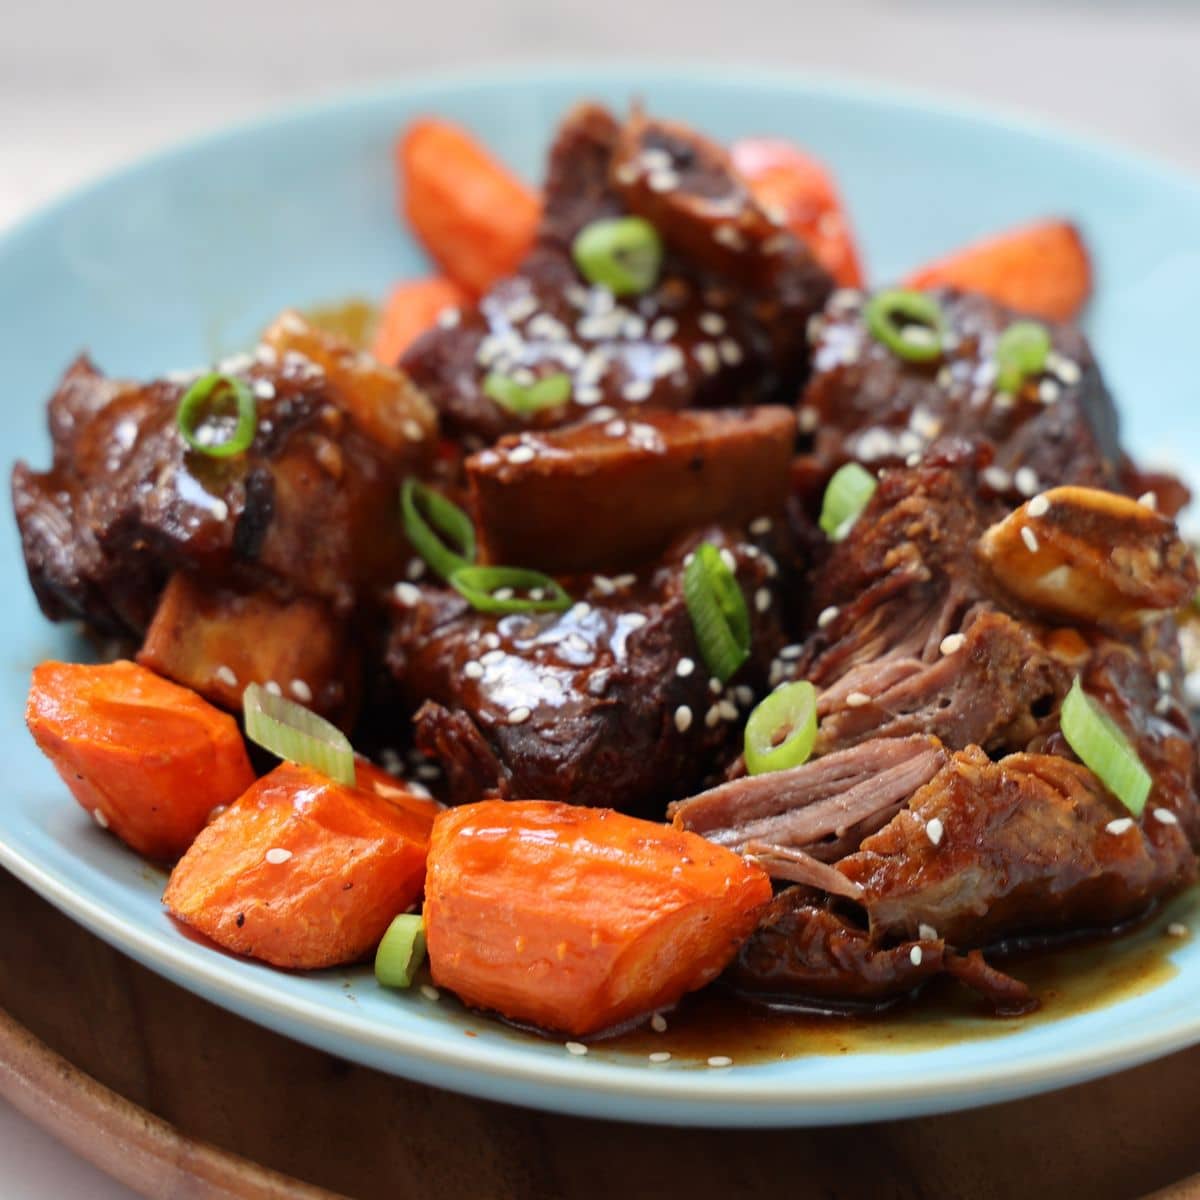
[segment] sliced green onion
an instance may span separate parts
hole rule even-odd
[[[570,399],[572,388],[570,377],[561,372],[541,377],[531,384],[521,384],[511,376],[498,372],[491,372],[484,380],[483,391],[505,410],[515,415],[526,416],[546,409],[561,407]]]
[[[857,463],[850,462],[839,468],[831,478],[824,494],[819,522],[820,527],[832,541],[843,541],[876,490],[877,481],[867,470]]]
[[[339,783],[354,787],[356,781],[353,748],[345,735],[330,723],[301,705],[274,694],[253,682],[243,691],[243,710],[247,737],[282,759],[312,768]]]
[[[422,915],[414,914],[400,914],[394,918],[379,944],[376,954],[374,968],[377,981],[385,987],[403,989],[410,987],[426,953],[426,940]]]
[[[578,269],[589,282],[606,287],[617,296],[640,295],[653,287],[658,278],[663,256],[662,240],[654,226],[640,216],[596,220],[585,226],[574,239],[572,253]]]
[[[945,321],[940,305],[933,297],[921,292],[897,289],[876,292],[865,306],[865,318],[869,332],[901,359],[914,362],[934,361],[941,356]]]
[[[190,386],[180,399],[176,416],[177,426],[186,443],[195,451],[214,457],[228,457],[242,453],[251,446],[257,427],[256,403],[253,392],[242,379],[214,372],[201,377]]]
[[[812,753],[818,729],[816,689],[809,681],[798,681],[779,687],[756,706],[747,721],[744,737],[744,753],[746,768],[753,775],[782,770],[803,764]]]
[[[472,563],[476,556],[476,543],[474,527],[468,515],[458,506],[434,490],[411,478],[403,482],[401,501],[405,532],[411,545],[438,575],[448,580],[455,571]],[[452,546],[447,546],[440,534],[451,540]]]
[[[750,619],[744,597],[734,575],[715,546],[706,542],[699,546],[684,571],[683,585],[685,598],[700,651],[711,674],[724,684],[750,655]]]
[[[1064,738],[1078,757],[1129,810],[1135,816],[1140,816],[1144,809],[1152,784],[1152,778],[1124,733],[1098,703],[1086,695],[1077,676],[1061,707],[1060,724]]]
[[[449,582],[476,610],[491,613],[509,613],[561,611],[571,606],[572,598],[553,578],[535,570],[502,566],[462,566],[449,577]]]
[[[1052,344],[1048,329],[1040,322],[1021,320],[1008,325],[995,344],[996,386],[999,391],[1015,395],[1027,378],[1040,374],[1045,368]]]

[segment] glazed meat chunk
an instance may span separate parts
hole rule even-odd
[[[832,284],[805,248],[760,209],[720,148],[686,128],[634,115],[622,125],[603,108],[584,104],[566,117],[550,153],[543,222],[534,248],[518,274],[496,286],[479,304],[450,315],[406,352],[402,365],[439,411],[447,432],[480,446],[508,432],[575,422],[598,406],[616,410],[762,402],[791,403],[808,364],[804,324],[820,307]],[[639,296],[616,297],[608,288],[587,285],[571,254],[576,235],[592,221],[630,215],[650,220],[666,246],[658,283]],[[561,373],[570,377],[570,398],[522,416],[504,408],[483,390],[492,373],[526,382]]]

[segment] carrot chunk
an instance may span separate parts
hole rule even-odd
[[[392,776],[386,771],[360,756],[355,758],[357,786],[374,793],[415,817],[423,824],[427,840],[435,818],[444,806],[425,795],[412,791],[405,781]]]
[[[340,785],[310,768],[285,763],[261,779],[202,832],[172,872],[163,900],[173,915],[228,950],[286,968],[315,969],[358,961],[374,949],[393,918],[417,901],[423,884],[429,823],[368,789]]]
[[[918,290],[945,286],[981,293],[1000,303],[1029,314],[1052,320],[1070,320],[1078,316],[1092,291],[1092,272],[1088,250],[1077,227],[1062,220],[1044,220],[980,240],[912,272],[904,285]]]
[[[841,287],[862,287],[864,280],[860,259],[847,213],[832,175],[822,164],[787,141],[767,138],[750,138],[733,143],[731,154],[735,167],[747,182],[759,203],[770,210],[777,210],[789,230],[804,243]]]
[[[401,212],[427,251],[447,275],[474,295],[481,295],[497,280],[513,273],[532,245],[540,214],[540,202],[536,193],[507,170],[464,129],[446,120],[427,118],[413,122],[396,143],[396,157],[401,196]]]
[[[204,827],[214,808],[231,803],[255,780],[236,722],[190,691],[126,660],[98,666],[48,661],[35,667],[25,715],[32,735],[84,809],[133,849],[151,858],[170,859],[184,852]]]
[[[766,873],[738,856],[695,835],[614,812],[555,803],[488,801],[448,810],[437,818],[431,840],[425,911],[426,935],[434,980],[470,1004],[548,1029],[579,1035],[593,1034],[669,1005],[717,976],[755,925],[758,911],[772,896]]]
[[[452,280],[442,277],[432,277],[426,279],[402,282],[392,290],[381,312],[371,352],[381,362],[394,366],[406,350],[420,335],[433,327],[440,313],[447,309],[460,307],[469,301],[468,293]]]

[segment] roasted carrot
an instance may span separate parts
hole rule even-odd
[[[412,815],[424,824],[427,836],[438,813],[442,811],[442,805],[425,795],[416,793],[403,780],[395,778],[386,771],[363,758],[357,756],[355,761],[357,784],[359,788],[371,791]]]
[[[396,160],[399,179],[401,211],[426,250],[448,276],[475,296],[484,293],[496,280],[512,273],[531,247],[540,214],[540,202],[536,193],[512,174],[464,129],[449,121],[428,117],[411,123],[396,144]]]
[[[415,339],[434,326],[439,314],[445,310],[460,307],[470,299],[462,287],[446,277],[432,277],[426,279],[402,282],[392,290],[381,312],[371,352],[381,362],[394,365]]]
[[[232,802],[255,780],[236,721],[188,690],[126,660],[98,666],[49,661],[35,667],[25,716],[31,733],[81,805],[134,850],[152,858],[171,859],[184,852],[202,830],[214,809]]]
[[[431,841],[424,922],[434,980],[474,1006],[575,1036],[599,1032],[671,1004],[716,977],[754,926],[758,910],[771,898],[771,887],[764,872],[731,852],[683,831],[605,810],[556,803],[487,801],[448,810],[437,817]]]
[[[842,287],[861,287],[864,283],[860,260],[846,210],[832,175],[822,164],[787,141],[767,138],[750,138],[733,143],[731,154],[735,167],[747,182],[759,203],[778,212],[789,230],[808,246],[817,259]]]
[[[1092,291],[1092,272],[1088,250],[1078,229],[1068,221],[1043,220],[980,240],[911,272],[904,285],[918,290],[946,286],[983,294],[998,302],[1028,314],[1054,320],[1069,320],[1078,316]]]
[[[420,896],[424,875],[429,823],[369,790],[341,785],[306,767],[285,763],[261,779],[202,832],[172,872],[163,900],[172,914],[226,949],[290,969],[315,969],[357,961],[373,950],[394,917],[409,908]]]

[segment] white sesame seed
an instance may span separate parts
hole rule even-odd
[[[617,182],[622,185],[627,186],[632,184],[637,180],[639,173],[639,169],[636,163],[632,162],[628,162],[622,164],[616,168],[614,175]]]
[[[534,460],[535,454],[533,447],[527,444],[523,443],[511,449],[508,454],[508,462],[515,464],[526,464]]]
[[[848,707],[855,708],[862,707],[870,704],[871,700],[869,695],[861,691],[852,691],[846,695],[845,701]]]
[[[633,314],[624,318],[621,328],[622,335],[626,340],[635,341],[643,339],[646,333],[646,320],[637,314]]]
[[[647,177],[647,185],[651,191],[658,193],[665,193],[676,189],[680,182],[679,176],[672,170],[656,170],[650,172]]]
[[[1154,707],[1154,711],[1157,715],[1164,716],[1170,711],[1173,705],[1173,696],[1163,694],[1159,696],[1155,702]]]
[[[663,343],[670,341],[678,329],[678,324],[674,319],[668,316],[663,316],[654,321],[650,327],[650,336],[653,341]]]
[[[828,606],[821,611],[817,618],[817,627],[823,629],[829,626],[837,617],[840,609],[836,606]],[[786,649],[790,650],[795,649],[798,654],[800,648],[787,647]]]
[[[415,557],[409,560],[406,571],[407,580],[414,581],[420,580],[426,573],[427,568],[424,560],[419,557]]]
[[[1037,553],[1039,549],[1039,542],[1032,528],[1027,525],[1021,527],[1020,534],[1022,540],[1028,550],[1032,553]]]
[[[1165,670],[1161,670],[1156,673],[1156,681],[1157,687],[1160,692],[1169,692],[1172,690],[1173,682],[1170,672]]]
[[[1050,379],[1043,379],[1040,383],[1038,389],[1038,397],[1042,404],[1049,405],[1055,403],[1059,398],[1061,394],[1061,385],[1054,380]]]
[[[716,346],[708,342],[702,342],[695,345],[693,353],[704,373],[711,375],[716,373],[720,367],[720,358]]]
[[[938,940],[937,930],[933,927],[922,922],[918,927],[918,935],[921,940],[933,941]]]
[[[723,720],[730,721],[738,719],[739,713],[735,702],[727,699],[723,699],[717,705],[720,716]]]
[[[720,695],[724,688],[723,682],[715,677],[710,677],[708,684],[709,691],[714,695]]]
[[[1166,930],[1167,935],[1173,938],[1183,939],[1187,937],[1189,933],[1189,927],[1185,924],[1181,922],[1172,922],[1167,925]]]
[[[1069,358],[1053,351],[1047,358],[1047,366],[1064,384],[1073,385],[1081,381],[1082,371],[1078,364]]]
[[[1029,501],[1027,507],[1027,513],[1030,517],[1039,518],[1045,515],[1050,510],[1050,502],[1045,494],[1039,494]]]
[[[920,452],[914,451],[905,458],[905,463],[906,467],[913,468],[917,467],[920,463],[922,458]]]
[[[734,1061],[729,1056],[721,1055],[712,1055],[707,1060],[707,1066],[714,1068],[723,1068],[730,1067]]]
[[[993,490],[997,492],[1007,492],[1012,484],[1011,477],[1007,471],[995,466],[991,466],[982,471],[982,478],[984,483]]]
[[[479,661],[471,660],[464,664],[463,669],[464,676],[470,679],[477,680],[483,677],[485,671],[483,666]]]
[[[736,558],[731,550],[727,547],[722,547],[719,553],[722,561],[731,572],[736,572],[738,564]]]
[[[719,704],[713,704],[707,711],[705,717],[705,723],[706,727],[711,728],[715,727],[719,722],[721,718],[721,710]]]
[[[267,680],[264,686],[267,692],[275,696],[282,696],[282,689],[278,682],[274,680]]]
[[[651,1019],[650,1024],[653,1031],[658,1033],[662,1033],[666,1031],[668,1027],[667,1019],[660,1013],[654,1013]]]
[[[762,536],[770,532],[773,523],[770,517],[763,516],[753,520],[749,526],[750,533],[756,536]]]
[[[666,1051],[657,1051],[649,1054],[648,1058],[651,1063],[664,1063],[670,1061],[671,1057],[671,1053]]]
[[[948,635],[942,639],[939,649],[942,655],[947,656],[954,654],[962,648],[967,638],[961,632]]]
[[[437,323],[442,329],[449,329],[458,325],[461,318],[461,314],[459,309],[455,307],[449,307],[444,309],[438,314]]]
[[[760,613],[764,613],[770,608],[772,601],[772,594],[769,588],[764,587],[758,589],[755,594],[754,603],[756,611]]]
[[[935,846],[940,844],[944,835],[944,826],[942,822],[939,818],[934,817],[928,821],[925,828],[928,839]]]
[[[103,811],[98,807],[92,810],[92,815],[96,824],[102,829],[109,829],[109,820]]]
[[[644,613],[637,612],[623,614],[622,619],[626,626],[631,629],[637,629],[642,627],[646,624],[648,619]]]
[[[686,733],[692,724],[693,718],[693,714],[691,708],[686,705],[681,705],[674,711],[674,721],[676,729],[680,733]]]
[[[742,349],[737,341],[725,336],[718,344],[718,351],[722,360],[729,366],[736,366],[742,362],[744,357]]]
[[[617,590],[621,590],[629,588],[636,582],[637,578],[635,574],[631,573],[624,573],[613,578],[612,583]]]
[[[635,379],[625,384],[622,388],[622,398],[631,403],[639,403],[649,398],[653,389],[652,381],[644,379]]]
[[[491,593],[494,599],[500,601],[508,601],[513,599],[515,595],[515,590],[511,587],[504,586],[504,587],[495,588]]]
[[[1015,473],[1013,477],[1014,484],[1019,492],[1026,497],[1032,497],[1037,493],[1040,487],[1040,483],[1035,472],[1029,466],[1022,466]]]
[[[1126,817],[1112,820],[1105,825],[1105,829],[1107,833],[1118,836],[1122,835],[1134,827],[1134,822],[1132,818]]]
[[[695,668],[695,661],[689,657],[682,657],[676,665],[676,674],[683,679],[691,675]]]
[[[730,249],[737,251],[745,249],[746,242],[742,232],[733,225],[721,224],[714,227],[713,237],[716,242]]]
[[[817,429],[819,422],[819,412],[811,406],[804,406],[797,410],[797,425],[799,432],[806,434],[812,433]]]
[[[531,715],[531,708],[522,705],[510,710],[507,716],[507,722],[511,725],[520,725],[529,719]]]
[[[393,588],[393,596],[398,603],[405,607],[413,607],[418,603],[421,597],[420,589],[415,584],[406,581],[396,582]]]
[[[718,337],[725,332],[726,324],[724,317],[717,313],[705,312],[700,315],[698,322],[700,329],[706,334],[714,337]]]
[[[791,661],[799,658],[804,653],[804,647],[799,644],[790,644],[782,648],[779,652],[779,658],[785,661]],[[837,609],[831,608],[823,611],[822,616],[831,612],[836,615]],[[829,620],[834,619],[831,616]]]
[[[1154,511],[1157,511],[1158,505],[1158,501],[1156,493],[1152,491],[1147,491],[1138,498],[1138,503]]]
[[[307,682],[298,678],[290,681],[289,686],[289,690],[296,699],[304,704],[310,704],[313,699],[313,694],[311,689]]]
[[[504,651],[497,646],[494,646],[481,656],[480,661],[486,665],[490,665],[501,662],[506,657]]]
[[[920,966],[923,960],[923,952],[922,947],[918,945],[914,945],[910,950],[909,956],[911,964],[915,966]]]
[[[754,703],[755,696],[752,688],[748,685],[738,685],[734,690],[737,703],[745,707],[751,707]]]
[[[579,601],[573,605],[568,614],[576,619],[582,619],[589,615],[592,610],[591,605],[584,601]]]
[[[583,1056],[587,1054],[589,1049],[583,1043],[572,1041],[565,1043],[565,1048],[569,1054],[576,1056]]]
[[[264,857],[267,862],[273,865],[280,865],[290,860],[293,856],[293,852],[285,848],[276,847],[268,849]]]
[[[483,635],[482,642],[489,651],[500,649],[501,641],[498,635],[494,632],[489,631]],[[483,661],[487,661],[486,654]]]
[[[215,675],[217,680],[229,687],[236,687],[238,683],[238,679],[236,673],[227,665],[221,665],[216,670]]]
[[[1156,820],[1165,825],[1178,825],[1178,819],[1172,811],[1161,807],[1153,809],[1153,815]]]
[[[440,997],[440,993],[438,989],[432,985],[423,984],[420,989],[422,995],[427,999],[433,1001],[437,1001]]]
[[[948,390],[952,388],[954,381],[954,376],[949,366],[943,366],[938,371],[934,380],[940,388],[944,390]]]

